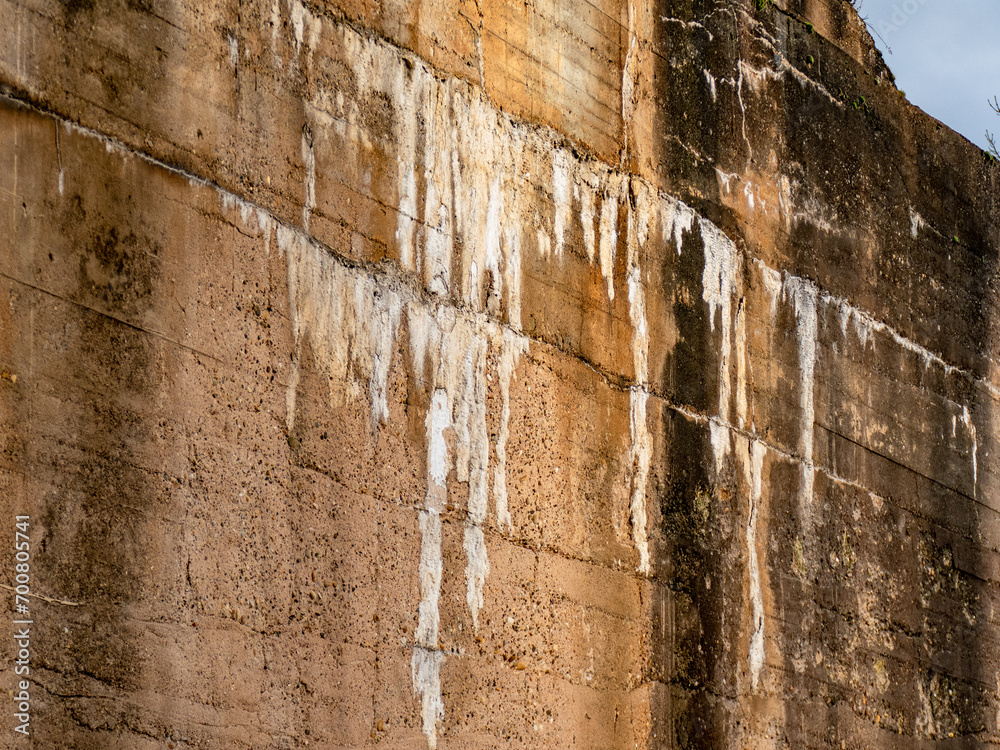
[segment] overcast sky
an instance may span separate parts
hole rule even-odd
[[[983,148],[987,146],[984,133],[988,129],[1000,137],[1000,117],[989,108],[986,100],[1000,94],[1000,0],[863,0],[857,5],[886,61],[896,78],[897,85],[911,102]]]

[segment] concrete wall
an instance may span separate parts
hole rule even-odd
[[[30,514],[32,615],[30,738],[5,709],[0,730],[12,748],[951,748],[1000,744],[1000,687],[994,605],[1000,603],[1000,483],[994,458],[998,396],[996,168],[978,149],[907,104],[848,2],[724,0],[375,1],[0,0],[0,238],[0,488],[12,542],[15,514]],[[16,641],[7,639],[4,684],[15,695]],[[0,565],[14,585],[14,545],[3,544]],[[4,618],[20,617],[6,591]]]

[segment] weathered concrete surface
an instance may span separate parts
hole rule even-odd
[[[12,747],[144,748],[439,747],[449,748],[976,747],[1000,743],[1000,689],[993,610],[1000,573],[996,439],[996,168],[974,147],[906,104],[849,4],[829,2],[591,2],[55,2],[0,0],[0,139],[2,508],[32,515],[33,590],[68,603],[34,602],[31,740],[16,736],[11,710],[0,723]],[[13,547],[4,545],[0,565],[13,572]]]

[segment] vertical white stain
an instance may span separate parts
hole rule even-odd
[[[407,309],[410,346],[417,377],[433,387],[435,401],[431,407],[447,415],[429,423],[451,431],[451,462],[444,453],[448,444],[430,439],[438,432],[428,433],[429,486],[441,484],[452,464],[459,481],[468,483],[468,500],[464,531],[466,598],[474,628],[478,629],[478,615],[484,604],[485,584],[490,571],[484,528],[488,513],[490,470],[490,438],[488,430],[487,400],[489,348],[498,350],[498,369],[501,409],[492,480],[498,523],[501,528],[511,526],[506,485],[506,450],[509,437],[510,385],[519,355],[527,349],[527,340],[493,322],[467,317],[448,307],[433,308],[412,300]]]
[[[747,352],[748,344],[747,340],[746,309],[742,298],[737,307],[736,315],[735,346],[737,376],[736,389],[736,406],[738,425],[741,429],[745,427],[748,420],[748,389],[749,385],[747,381]]]
[[[734,243],[715,225],[704,219],[698,219],[704,248],[704,265],[702,281],[704,301],[709,304],[710,328],[714,331],[718,314],[721,334],[719,372],[719,418],[728,424],[730,418],[731,392],[731,378],[730,367],[733,338],[733,303],[738,291],[740,266],[740,255]]]
[[[299,354],[307,338],[315,363],[328,378],[331,405],[340,405],[348,399],[367,397],[371,406],[371,419],[373,427],[388,418],[387,390],[389,374],[403,303],[398,293],[368,276],[343,266],[321,247],[302,234],[279,224],[277,228],[278,249],[286,255],[292,326],[295,348],[287,396],[288,428],[293,424],[298,378]],[[368,382],[359,381],[355,373],[366,373]]]
[[[717,79],[705,68],[703,72],[713,102],[717,101]]]
[[[684,234],[691,231],[695,217],[694,210],[682,202],[670,199],[669,202],[670,224],[672,228],[676,251],[679,256],[682,252]]]
[[[968,406],[963,406],[962,418],[962,422],[968,431],[971,443],[970,450],[973,473],[973,498],[978,499],[978,444],[976,428],[971,416]]]
[[[614,283],[614,268],[617,251],[618,239],[618,233],[617,229],[620,192],[617,185],[612,183],[603,198],[600,221],[599,246],[599,261],[601,273],[606,282],[608,298],[613,301],[615,296]]]
[[[647,424],[647,408],[648,394],[644,388],[635,385],[630,391],[630,417],[632,472],[632,486],[630,496],[630,514],[634,540],[639,556],[638,572],[647,576],[650,572],[650,558],[647,535],[646,496],[646,487],[651,461],[652,443]]]
[[[638,54],[638,41],[636,32],[635,5],[633,1],[628,3],[628,26],[629,44],[622,71],[621,92],[621,114],[623,125],[623,144],[620,157],[621,167],[626,168],[631,136],[631,123],[636,105],[636,98],[635,91],[638,80],[637,58]]]
[[[715,468],[717,476],[722,471],[724,459],[730,449],[730,429],[725,425],[712,419],[709,423],[710,441],[713,451],[713,456]]]
[[[304,230],[308,233],[310,229],[310,219],[316,204],[316,166],[313,142],[313,136],[309,128],[305,126],[302,131],[301,142],[301,153],[305,170],[305,190],[302,221]]]
[[[398,194],[396,240],[403,268],[414,271],[419,270],[415,255],[418,208],[416,157],[418,129],[417,117],[420,89],[415,79],[415,74],[410,67],[400,64],[395,67],[390,93],[396,114],[394,139],[397,147],[397,188]],[[363,62],[373,51],[365,47],[353,53],[352,58],[360,57]],[[371,74],[365,65],[355,65],[355,75]],[[374,80],[369,88],[378,88]]]
[[[421,547],[418,571],[421,595],[411,668],[414,691],[421,699],[422,728],[431,749],[436,747],[437,723],[443,719],[444,713],[440,682],[440,670],[445,658],[438,645],[440,613],[439,602],[443,571],[441,511],[445,503],[447,491],[446,482],[449,466],[448,448],[444,433],[451,425],[448,394],[439,388],[433,394],[425,422],[427,453],[427,492],[423,509],[419,513]]]
[[[226,39],[228,47],[229,59],[230,64],[234,69],[238,66],[239,48],[238,40],[235,35],[228,33]]]
[[[765,660],[765,623],[761,573],[757,540],[757,526],[762,495],[762,480],[763,462],[766,450],[765,444],[755,440],[751,444],[751,485],[746,536],[751,607],[751,628],[749,652],[749,665],[752,688],[756,691],[759,685],[760,676]]]
[[[584,168],[584,165],[579,165],[582,173],[579,180],[574,187],[574,196],[580,204],[580,218],[583,234],[584,244],[588,259],[592,264],[594,260],[596,249],[595,220],[595,196],[597,185],[596,175],[588,168]]]
[[[921,229],[927,226],[926,222],[920,214],[911,206],[909,210],[911,238],[915,239],[917,238]]]
[[[802,456],[802,499],[807,513],[812,508],[815,471],[813,463],[813,437],[815,418],[814,398],[818,324],[817,307],[818,289],[811,281],[786,274],[784,281],[784,292],[792,300],[797,322],[797,332],[800,373],[800,401],[801,415],[800,448]]]
[[[485,262],[485,268],[489,273],[491,287],[488,292],[488,297],[494,308],[498,310],[503,288],[503,280],[501,272],[501,241],[504,198],[499,174],[494,177],[489,189],[489,197],[486,216],[484,240]],[[489,302],[486,309],[490,309]]]
[[[555,254],[561,258],[565,244],[567,231],[572,217],[572,187],[569,156],[563,148],[556,148],[553,152],[553,194],[554,210]]]
[[[509,510],[506,477],[507,446],[510,435],[509,423],[510,419],[510,387],[520,355],[528,350],[528,340],[504,329],[502,336],[498,375],[501,400],[501,414],[495,449],[496,461],[494,469],[493,492],[495,501],[497,524],[501,531],[505,529],[509,532],[513,529]]]
[[[639,555],[638,572],[644,575],[650,574],[650,558],[647,531],[646,491],[652,455],[652,441],[647,424],[649,351],[650,341],[640,254],[648,236],[649,216],[643,213],[649,209],[650,201],[642,201],[638,217],[630,202],[627,217],[627,253],[629,314],[632,327],[632,344],[634,384],[630,391],[630,433],[631,441],[630,460],[632,479],[630,498],[630,517],[634,542]],[[636,189],[634,194],[641,195],[644,191]]]
[[[450,98],[448,88],[442,85],[424,93],[422,101],[422,116],[424,139],[423,150],[424,158],[423,181],[425,185],[421,242],[422,272],[424,284],[434,294],[444,297],[450,294],[455,233],[453,220],[452,169],[453,143],[448,103]]]

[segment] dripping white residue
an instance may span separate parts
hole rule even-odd
[[[638,72],[636,63],[637,47],[635,12],[635,2],[628,2],[628,23],[629,45],[622,71],[621,94],[621,114],[624,132],[623,143],[620,160],[622,167],[626,167],[627,157],[630,146],[630,127],[636,104],[635,89],[638,78]]]
[[[581,204],[580,218],[582,226],[585,247],[589,261],[593,263],[596,248],[594,218],[595,220],[595,195],[597,187],[597,177],[589,169],[581,175],[584,179],[574,187],[574,195]]]
[[[427,449],[428,480],[425,504],[419,515],[421,549],[418,569],[421,595],[411,668],[414,692],[421,697],[423,729],[431,748],[436,747],[436,725],[443,717],[443,704],[440,687],[440,671],[444,657],[438,645],[440,591],[443,571],[441,512],[447,493],[445,484],[448,468],[448,448],[444,433],[450,423],[447,394],[439,389],[434,392],[425,422]]]
[[[509,228],[507,234],[507,245],[506,262],[504,266],[504,282],[508,290],[507,319],[508,324],[518,331],[521,327],[521,298],[520,294],[521,282],[520,235],[514,228]]]
[[[753,690],[757,690],[765,658],[765,624],[760,562],[758,558],[757,529],[762,493],[762,481],[763,461],[766,449],[764,444],[756,440],[751,443],[752,483],[750,497],[748,523],[746,534],[750,590],[752,609],[751,634],[749,653],[749,665]]]
[[[790,179],[785,175],[780,175],[778,182],[778,192],[779,210],[781,215],[784,219],[786,232],[791,232],[792,217],[794,210],[792,194],[792,184]]]
[[[709,42],[714,41],[714,36],[703,24],[696,21],[687,21],[673,17],[661,16],[661,21],[664,23],[672,23],[680,25],[687,28],[695,28],[700,30],[706,34]]]
[[[500,187],[500,176],[497,175],[490,186],[490,197],[486,209],[486,229],[483,238],[483,246],[485,262],[485,269],[489,272],[492,283],[490,294],[498,300],[502,291],[501,285],[503,280],[500,274],[500,230],[501,216],[503,212],[503,193]]]
[[[658,203],[659,197],[651,186],[637,179],[633,179],[631,183],[635,206],[635,211],[629,206],[629,230],[635,234],[629,236],[629,265],[630,269],[638,263],[637,252],[634,243],[636,239],[640,248],[644,247],[648,241],[653,224],[657,217],[654,208]]]
[[[652,455],[652,440],[647,425],[649,331],[640,258],[640,250],[648,239],[652,200],[650,191],[637,186],[634,191],[637,198],[638,216],[629,203],[627,215],[627,253],[629,314],[632,327],[632,347],[635,385],[630,389],[630,463],[632,479],[630,498],[630,517],[634,542],[640,558],[638,572],[647,576],[650,571],[650,559],[647,533],[646,490]]]
[[[447,394],[441,390],[434,392],[426,420],[428,481],[425,505],[419,516],[421,543],[419,574],[421,595],[413,656],[411,664],[414,691],[421,697],[423,729],[431,747],[436,746],[436,723],[443,718],[443,706],[440,689],[440,672],[443,656],[438,647],[439,613],[439,600],[443,569],[441,525],[440,513],[446,496],[445,478],[448,472],[448,453],[444,433],[450,422]]]
[[[455,235],[452,212],[453,198],[452,192],[453,146],[450,130],[452,125],[448,117],[448,91],[441,86],[434,90],[426,93],[422,103],[422,120],[425,138],[423,179],[425,187],[423,213],[423,222],[420,235],[422,252],[417,252],[423,261],[422,273],[424,283],[431,293],[444,297],[450,293],[453,251]]]
[[[914,208],[909,207],[911,237],[915,239],[918,238],[919,230],[927,226],[925,221],[920,214],[916,212]]]
[[[717,82],[715,77],[706,68],[703,71],[704,76],[709,87],[710,94],[714,103],[717,99]]]
[[[526,353],[528,346],[528,340],[504,329],[500,355],[499,374],[499,385],[501,397],[501,419],[495,447],[496,461],[494,472],[493,489],[496,509],[497,525],[502,531],[505,527],[509,533],[512,529],[511,517],[508,506],[508,499],[506,483],[506,451],[509,438],[510,402],[510,385],[515,373],[517,362],[521,354]]]
[[[679,201],[669,200],[666,213],[669,217],[669,224],[673,231],[673,237],[677,254],[681,256],[683,244],[683,236],[685,232],[690,232],[694,222],[695,214],[694,210],[685,204]],[[669,231],[665,226],[664,231],[665,233]]]
[[[305,198],[303,206],[303,228],[308,234],[310,227],[310,221],[312,212],[316,204],[316,167],[312,133],[307,126],[303,128],[301,140],[301,153],[305,170]]]
[[[564,149],[558,148],[553,151],[553,198],[555,214],[554,223],[556,246],[556,256],[561,258],[565,242],[567,229],[572,217],[572,199],[569,157]]]
[[[638,572],[647,576],[650,571],[650,559],[647,536],[646,497],[646,489],[652,454],[652,443],[647,424],[647,409],[648,393],[643,387],[635,386],[630,390],[630,426],[632,446],[631,454],[633,475],[630,505],[630,514],[634,540],[640,558]]]
[[[765,290],[768,295],[770,304],[770,318],[772,322],[776,319],[777,305],[782,295],[782,291],[783,287],[780,272],[770,268],[758,259],[756,262],[762,273],[762,278]]]
[[[736,312],[736,333],[735,350],[737,363],[737,375],[736,406],[739,428],[744,428],[748,419],[747,346],[747,317],[744,300],[741,299]]]
[[[263,209],[256,209],[256,218],[258,227],[265,237],[265,255],[269,257],[270,253],[272,232],[274,228],[274,222],[270,214]]]
[[[292,325],[296,353],[289,390],[289,427],[293,424],[298,362],[303,343],[308,339],[316,364],[329,380],[331,406],[342,405],[346,400],[366,396],[370,399],[372,426],[388,418],[387,379],[403,304],[398,293],[368,276],[344,267],[320,246],[310,241],[302,234],[279,224],[277,230],[279,249],[286,255]],[[368,374],[368,383],[361,384],[353,375],[354,371]]]
[[[710,441],[713,451],[714,464],[717,476],[721,473],[725,457],[730,449],[730,432],[727,426],[715,420],[709,421]]]
[[[629,311],[633,331],[632,337],[633,362],[635,383],[630,392],[630,418],[632,485],[630,499],[630,514],[634,541],[640,556],[639,573],[649,574],[650,565],[647,535],[646,502],[646,488],[652,453],[652,443],[647,424],[647,394],[649,333],[645,305],[645,292],[642,282],[637,231],[635,224],[636,217],[630,207],[628,214],[628,280]]]
[[[802,495],[806,508],[811,508],[815,478],[815,469],[813,465],[813,436],[815,417],[814,398],[815,373],[818,327],[817,307],[818,289],[811,281],[786,274],[784,282],[785,294],[791,298],[796,315],[800,370],[800,405],[802,410],[800,443],[803,457],[802,470]]]
[[[487,351],[490,340],[500,338],[497,326],[461,316],[451,307],[434,308],[412,300],[406,308],[411,350],[418,381],[427,382],[433,393],[427,418],[428,496],[421,517],[421,602],[418,614],[418,628],[412,663],[414,688],[422,699],[423,730],[433,748],[436,741],[436,724],[443,716],[439,671],[445,657],[437,649],[437,627],[441,561],[440,538],[440,512],[447,498],[446,479],[453,462],[457,478],[469,484],[468,505],[464,533],[464,548],[466,555],[466,596],[475,629],[484,599],[484,588],[489,569],[483,526],[486,519],[488,495],[489,442],[486,407],[487,373]],[[451,431],[451,452],[445,433]]]
[[[229,59],[230,65],[234,68],[236,68],[238,64],[238,60],[239,46],[237,38],[232,34],[228,32],[226,39],[228,47]]]
[[[614,286],[614,267],[618,242],[618,236],[617,225],[621,182],[617,186],[613,183],[603,197],[600,222],[599,259],[601,272],[606,282],[609,300],[614,300],[615,293]]]
[[[976,428],[971,416],[968,406],[963,406],[962,418],[962,422],[969,432],[971,443],[971,458],[972,462],[974,486],[973,487],[973,498],[978,499],[978,462],[977,458],[978,450],[978,444]]]
[[[727,195],[731,193],[732,185],[733,180],[739,181],[739,176],[735,173],[727,173],[718,168],[715,169],[720,189],[720,193],[723,189]]]
[[[451,426],[451,416],[448,396],[446,391],[439,389],[434,392],[425,422],[426,431],[428,486],[427,509],[439,513],[444,504],[445,496],[435,493],[433,489],[444,489],[449,469],[449,459],[447,443],[444,436],[445,431]]]
[[[846,336],[848,322],[853,318],[855,334],[864,349],[870,340],[874,341],[871,334],[875,333],[887,336],[900,348],[913,354],[920,358],[926,370],[933,364],[938,366],[947,374],[958,372],[958,368],[944,361],[942,357],[898,332],[866,312],[851,306],[848,301],[825,293],[821,299],[826,304],[838,306],[842,330]]]
[[[310,51],[315,48],[321,25],[321,19],[315,17],[304,5],[300,0],[287,0],[295,40],[296,50],[301,51],[305,37],[305,30],[309,30],[309,42]]]
[[[778,71],[765,67],[758,69],[753,67],[741,59],[738,64],[741,77],[745,77],[754,93],[760,95],[767,81],[776,81],[781,80],[782,76]]]
[[[359,108],[327,94],[317,93],[310,105],[315,119],[323,112],[337,125],[330,133],[355,144],[340,151],[360,161],[351,168],[361,171],[365,166],[354,153],[367,157],[374,143],[383,142],[396,151],[396,246],[402,268],[416,273],[429,292],[443,296],[457,294],[474,311],[485,311],[517,328],[520,320],[521,255],[534,246],[541,256],[562,256],[578,221],[588,261],[598,264],[610,300],[615,297],[614,268],[620,240],[618,226],[627,179],[605,165],[581,158],[551,134],[515,122],[495,108],[479,88],[453,79],[443,80],[422,61],[345,26],[334,26],[346,63],[351,67],[359,93],[353,98],[382,97],[392,109],[391,134],[375,133]],[[657,195],[654,188],[643,185],[660,202],[659,217],[665,233],[672,231],[678,253],[696,218],[693,210],[678,201]],[[547,216],[526,220],[542,186],[530,183],[531,173],[547,176],[551,157],[552,227],[546,227]],[[626,67],[623,106],[630,110],[628,80],[638,67],[641,48],[636,37]]]
[[[492,106],[482,91],[457,80],[442,80],[418,58],[400,56],[399,51],[346,27],[338,27],[346,62],[352,67],[360,98],[372,96],[386,98],[393,112],[391,134],[375,133],[358,107],[348,107],[342,114],[349,122],[337,131],[360,147],[345,151],[367,156],[366,144],[384,142],[394,149],[397,164],[396,243],[402,268],[416,273],[427,289],[440,297],[456,294],[475,311],[487,310],[496,317],[506,305],[507,320],[517,327],[520,315],[520,252],[534,244],[539,229],[524,220],[524,205],[535,197],[525,184],[530,178],[529,158],[546,150],[527,147],[541,136],[522,126],[517,126]],[[565,198],[562,213],[557,215],[556,254],[563,250],[571,204],[566,194],[572,181],[566,149],[558,149],[554,172],[556,199]],[[332,107],[317,93],[315,108]],[[538,243],[544,253],[546,242]]]
[[[536,233],[536,237],[539,257],[548,260],[550,257],[552,252],[551,239],[547,233],[542,229],[539,228]]]
[[[711,329],[715,330],[717,312],[720,316],[721,338],[719,372],[719,419],[728,423],[731,398],[730,359],[732,348],[733,301],[738,289],[741,257],[734,243],[714,224],[704,219],[698,219],[704,248],[703,299],[708,303]]]
[[[431,308],[412,300],[406,308],[412,355],[418,378],[434,388],[435,398],[442,398],[447,422],[441,422],[453,435],[454,468],[459,481],[468,481],[469,489],[464,535],[466,558],[466,597],[474,627],[478,629],[478,616],[484,602],[485,582],[490,572],[483,526],[487,520],[490,445],[487,421],[487,383],[488,351],[491,346],[498,349],[501,413],[496,449],[497,461],[493,473],[494,494],[499,527],[511,527],[506,486],[506,449],[509,438],[510,386],[519,356],[527,350],[528,340],[490,321],[465,317],[449,307]],[[449,464],[432,451],[435,444],[429,441],[429,487],[447,474]],[[438,451],[446,450],[441,443]]]

